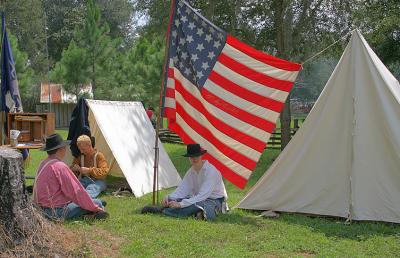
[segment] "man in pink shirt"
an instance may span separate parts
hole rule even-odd
[[[68,166],[62,161],[66,152],[66,146],[70,144],[70,141],[63,141],[62,137],[58,134],[54,134],[47,137],[46,144],[41,150],[48,152],[48,157],[44,160],[40,164],[36,174],[33,192],[34,202],[41,207],[46,217],[54,219],[61,219],[59,218],[70,219],[80,217],[84,215],[88,217],[99,219],[103,219],[108,217],[108,213],[104,211],[104,208],[101,200],[91,198]]]

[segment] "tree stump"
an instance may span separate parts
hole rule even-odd
[[[9,148],[0,147],[0,230],[0,253],[5,250],[13,248],[25,241],[26,238],[37,232],[37,227],[41,225],[41,217],[34,208],[25,190],[25,185],[23,163],[22,155],[16,150]]]

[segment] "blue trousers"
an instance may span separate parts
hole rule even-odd
[[[225,198],[220,198],[218,199],[207,199],[203,201],[193,204],[187,207],[181,208],[167,208],[163,209],[163,213],[168,216],[177,217],[187,217],[194,216],[197,212],[202,211],[204,212],[204,217],[208,220],[215,220],[216,218],[217,211],[221,211],[222,203],[224,199]],[[178,199],[174,201],[180,202],[183,199]],[[168,201],[172,201],[171,199]]]
[[[101,180],[95,179],[88,177],[84,176],[79,180],[82,185],[86,190],[90,197],[95,198],[102,192],[106,189],[106,184],[105,180]]]
[[[46,208],[42,207],[45,216],[50,219],[73,219],[78,218],[86,214],[91,213],[90,211],[82,209],[81,207],[76,204],[71,202],[63,207],[55,208]],[[93,202],[99,206],[99,207],[104,208],[100,199],[93,199]]]

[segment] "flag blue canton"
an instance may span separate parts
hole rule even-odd
[[[170,31],[170,37],[169,60],[172,60],[173,66],[181,72],[186,78],[200,89],[202,88],[214,66],[225,44],[227,34],[202,16],[193,9],[184,1],[177,1],[177,5],[172,20]]]
[[[22,105],[20,96],[15,64],[7,31],[6,30],[4,13],[2,16],[2,32],[3,38],[2,42],[1,63],[1,110],[8,112],[10,111],[15,112],[22,112]],[[7,95],[10,95],[10,100],[7,99]]]

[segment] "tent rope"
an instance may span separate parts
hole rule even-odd
[[[342,41],[351,33],[353,32],[351,31],[349,31],[349,32],[345,34],[345,35],[341,37],[337,40],[322,50],[310,57],[303,62],[301,63],[301,67],[302,66],[310,61],[323,53],[338,43]]]

